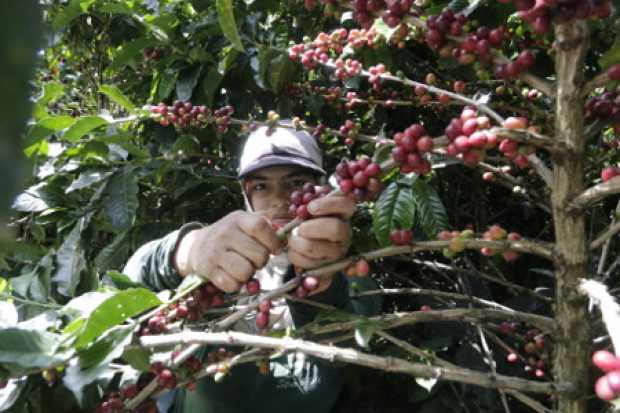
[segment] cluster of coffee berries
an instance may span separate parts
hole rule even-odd
[[[380,76],[385,73],[386,73],[386,68],[384,64],[381,63],[374,66],[369,67],[368,72],[369,72],[369,76],[368,80],[370,84],[372,84],[374,89],[380,89],[380,80],[381,80]]]
[[[351,5],[354,9],[353,16],[354,19],[362,28],[367,29],[371,27],[374,21],[374,15],[379,12],[386,7],[384,0],[352,0]],[[411,3],[408,5],[411,6]]]
[[[516,78],[524,72],[531,68],[536,63],[536,59],[533,53],[529,50],[523,50],[511,63],[495,65],[494,71],[494,75],[499,79],[511,80]]]
[[[500,136],[499,149],[505,157],[513,162],[518,168],[526,168],[529,164],[528,155],[529,155],[535,152],[535,148],[528,145],[521,145],[514,141]],[[507,129],[520,129],[522,130],[527,129],[531,131],[537,132],[537,128],[532,126],[528,128],[528,122],[527,118],[521,117],[508,117],[502,124],[503,127]]]
[[[149,373],[141,376],[138,383],[128,384],[123,387],[117,392],[111,392],[105,395],[102,403],[98,405],[95,411],[97,413],[121,413],[126,411],[124,403],[136,397],[139,393],[153,377],[153,375]],[[157,413],[158,411],[156,403],[153,399],[147,399],[141,403],[134,411],[138,413]]]
[[[596,118],[613,122],[620,122],[620,85],[613,91],[608,90],[601,94],[588,99],[585,106],[585,115],[588,120]]]
[[[303,66],[309,70],[316,68],[319,62],[326,63],[329,59],[330,53],[341,54],[343,50],[343,43],[347,38],[348,33],[346,29],[338,29],[330,34],[323,32],[318,34],[314,41],[311,42],[292,45],[289,49],[289,58],[294,61],[300,61]]]
[[[4,389],[8,384],[8,380],[0,380],[0,389]]]
[[[517,241],[521,240],[521,234],[514,232],[509,233],[499,225],[495,224],[495,225],[490,226],[488,230],[483,233],[483,239],[491,241],[501,241],[506,239],[510,241]],[[516,251],[507,250],[502,252],[502,255],[505,260],[510,262],[515,260],[520,256]],[[489,247],[482,247],[480,251],[483,255],[488,256],[493,256],[499,252]]]
[[[403,229],[395,229],[390,232],[389,236],[390,242],[394,245],[407,245],[412,243],[413,237],[413,233],[411,230]]]
[[[447,248],[443,248],[443,255],[447,258],[453,259],[458,253],[460,253],[465,250],[465,240],[473,237],[474,235],[473,231],[468,229],[463,231],[450,231],[446,230],[440,231],[437,235],[437,239],[443,241],[450,241]]]
[[[214,122],[217,126],[216,131],[219,133],[224,133],[227,131],[231,121],[231,117],[234,112],[234,108],[232,106],[228,105],[214,111]]]
[[[309,182],[304,184],[301,190],[293,191],[290,196],[289,216],[301,219],[308,219],[312,217],[311,213],[308,210],[307,206],[312,200],[323,197],[330,193],[332,189],[328,184],[316,190],[314,183]]]
[[[373,29],[366,30],[366,29],[358,30],[360,29],[351,29],[348,34],[347,41],[349,46],[356,50],[366,47],[374,48],[378,47],[381,43],[383,36],[381,36]]]
[[[178,127],[183,128],[192,126],[197,127],[203,127],[209,123],[210,111],[206,106],[193,106],[191,102],[175,101],[173,105],[169,106],[162,102],[151,108],[152,119],[158,122],[163,126],[167,126],[172,124]]]
[[[486,150],[494,147],[497,143],[497,136],[483,130],[490,128],[490,121],[488,117],[484,116],[478,116],[476,111],[469,107],[465,107],[459,118],[453,118],[445,129],[446,136],[450,142],[446,149],[447,155],[459,158],[467,166],[474,166],[486,157]]]
[[[357,277],[364,277],[368,276],[370,269],[369,263],[365,259],[361,258],[351,265],[345,270],[345,275],[350,278]]]
[[[168,331],[172,323],[186,320],[191,322],[199,320],[211,308],[218,307],[224,304],[224,299],[223,292],[210,282],[208,282],[199,287],[186,297],[158,311],[147,320],[142,323],[140,330],[140,335],[151,335],[164,333]],[[251,279],[246,283],[245,288],[249,294],[253,295],[260,292],[260,282],[256,279]]]
[[[459,64],[467,65],[472,63],[477,59],[483,62],[490,63],[493,59],[493,49],[500,48],[506,36],[505,28],[501,26],[491,29],[485,26],[481,26],[476,29],[475,33],[470,34],[460,43],[459,47],[452,50],[452,57],[456,59]]]
[[[169,368],[165,366],[162,362],[155,362],[151,364],[150,372],[156,376],[157,383],[159,388],[163,388],[172,389],[176,388],[179,381],[175,372],[174,372]]]
[[[336,167],[336,180],[342,193],[352,196],[358,202],[366,201],[374,199],[382,189],[382,185],[380,180],[381,168],[377,163],[372,162],[370,158],[363,157],[357,160],[348,161],[342,160]]]
[[[524,364],[523,368],[524,372],[539,379],[544,379],[546,376],[546,369],[548,357],[548,346],[544,335],[538,329],[528,329],[523,336],[525,343],[522,347],[519,344],[515,344],[515,352],[509,353],[506,357],[506,361],[512,364],[516,364],[520,362]],[[511,322],[502,322],[499,327],[499,331],[512,336],[516,334],[519,327],[517,323]]]
[[[360,74],[363,68],[361,62],[354,59],[346,58],[348,59],[336,59],[335,64],[336,69],[334,74],[336,78],[342,81]]]
[[[605,182],[620,175],[620,168],[615,166],[608,166],[601,171],[601,178],[603,182]]]
[[[595,384],[595,393],[601,400],[610,401],[616,399],[620,394],[620,359],[610,352],[605,350],[599,350],[594,353],[592,357],[592,361],[594,365],[605,373],[605,374],[598,379]]]
[[[355,122],[349,119],[347,119],[344,124],[340,126],[339,130],[339,134],[345,138],[345,144],[350,146],[354,143],[354,139],[357,135],[362,126],[359,122]],[[349,94],[354,92],[348,92],[347,95],[347,99],[353,100],[355,97],[351,98]]]
[[[577,19],[598,18],[606,18],[610,16],[612,11],[610,0],[567,0],[559,2],[555,0],[497,0],[503,4],[513,3],[517,9],[519,17],[530,25],[534,31],[540,34],[545,34],[550,30],[552,21],[559,23],[565,23],[571,20]]]
[[[255,322],[256,326],[261,330],[267,329],[269,325],[270,315],[270,311],[272,307],[271,300],[265,299],[259,303],[258,310],[256,315]]]
[[[433,141],[431,137],[427,135],[425,128],[421,125],[416,123],[411,125],[402,132],[399,132],[394,135],[394,142],[396,146],[392,150],[392,157],[395,162],[400,165],[400,169],[403,174],[414,172],[421,175],[431,172],[431,165],[429,161],[424,158],[424,154],[429,153],[433,148]]]
[[[425,36],[425,40],[428,46],[433,49],[439,49],[446,43],[446,35],[459,36],[462,34],[463,28],[467,21],[467,17],[462,14],[455,15],[452,9],[446,8],[438,15],[433,15],[429,16],[426,22],[427,30]]]
[[[402,19],[408,15],[413,4],[413,0],[387,0],[387,10],[382,16],[383,21],[391,28],[395,28],[401,23]]]

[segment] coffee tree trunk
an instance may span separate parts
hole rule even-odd
[[[567,213],[566,205],[575,196],[584,190],[584,163],[585,153],[584,118],[583,109],[584,63],[588,42],[588,30],[585,22],[580,21],[556,26],[555,63],[557,76],[555,138],[565,143],[568,151],[553,158],[552,202],[555,228],[557,262],[555,274],[556,280],[556,293],[555,312],[560,331],[556,334],[555,377],[556,381],[575,383],[574,391],[560,396],[558,403],[558,411],[564,413],[586,413],[586,395],[589,389],[588,377],[590,340],[590,327],[587,320],[586,300],[577,294],[577,283],[579,278],[587,276],[587,242],[584,213]]]

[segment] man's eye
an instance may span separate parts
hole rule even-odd
[[[258,183],[254,185],[253,186],[253,191],[261,191],[266,189],[266,185],[262,183]]]

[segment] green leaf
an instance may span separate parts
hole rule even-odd
[[[101,5],[98,9],[103,12],[117,14],[132,15],[134,12],[127,2],[122,2],[120,3],[110,3]]]
[[[24,212],[41,212],[49,208],[50,206],[46,199],[45,194],[43,190],[47,184],[43,183],[40,183],[27,189],[22,193],[16,197],[11,207],[12,208],[17,211]]]
[[[112,76],[114,74],[126,65],[130,65],[137,58],[141,58],[144,50],[146,48],[154,46],[158,44],[156,40],[151,38],[140,38],[125,43],[115,51],[116,52],[112,58],[112,64],[109,69]]]
[[[71,142],[75,142],[88,133],[93,130],[101,126],[108,124],[108,121],[98,116],[89,116],[81,118],[75,123],[64,133],[63,138]]]
[[[369,344],[371,339],[374,334],[379,328],[379,324],[375,322],[370,322],[365,320],[359,322],[355,329],[354,336],[356,342],[360,347],[365,348],[369,348]]]
[[[127,239],[127,232],[125,231],[117,235],[112,242],[102,249],[95,258],[95,265],[100,272],[102,272],[112,268],[117,268],[123,265],[129,252]]]
[[[69,193],[78,190],[90,187],[94,184],[100,182],[108,177],[112,174],[111,172],[91,171],[81,173],[81,174],[69,185],[65,191],[65,193]]]
[[[216,67],[211,67],[204,78],[202,83],[203,91],[206,97],[206,102],[207,106],[211,106],[216,92],[219,88],[219,86],[223,78]]]
[[[434,239],[439,231],[450,228],[446,210],[442,202],[434,188],[421,179],[417,179],[413,185],[417,207],[417,214],[418,220],[424,232],[429,239]]]
[[[179,75],[179,71],[168,68],[163,73],[160,81],[158,87],[158,92],[157,94],[160,100],[164,100],[168,98],[174,89]]]
[[[62,308],[59,312],[62,315],[71,318],[80,317],[84,320],[103,302],[112,296],[114,293],[110,291],[100,292],[102,291],[91,291],[80,295],[72,299],[66,304]],[[75,330],[69,328],[70,332]]]
[[[135,105],[131,102],[129,98],[125,96],[119,88],[113,85],[103,85],[99,88],[99,92],[104,94],[114,102],[128,111],[132,111],[135,109]]]
[[[8,328],[0,329],[0,362],[4,362],[17,364],[21,367],[26,368],[47,367],[64,362],[66,359],[66,354],[56,354],[63,338],[59,335],[50,333],[45,331],[33,330],[29,330],[16,327],[10,327]]]
[[[121,290],[125,290],[131,288],[141,288],[142,286],[141,284],[133,281],[126,275],[117,271],[111,270],[106,272],[106,276],[110,278],[110,279],[117,288]]]
[[[85,349],[78,352],[80,360],[80,364],[82,368],[87,369],[92,367],[102,362],[107,359],[110,361],[121,356],[126,346],[130,344],[131,340],[131,334],[135,326],[133,325],[125,325],[115,327],[107,331],[93,343]]]
[[[45,118],[49,116],[47,110],[47,105],[55,101],[64,94],[64,86],[60,82],[50,81],[43,84],[43,91],[41,95],[37,100],[35,104],[34,113],[35,119],[39,120]]]
[[[224,35],[232,44],[235,48],[241,52],[246,52],[242,44],[237,28],[233,11],[232,0],[216,0],[216,4],[219,24]]]
[[[96,0],[72,0],[67,7],[61,8],[59,12],[55,17],[52,23],[53,31],[57,31],[67,25],[76,18],[87,11],[89,7]]]
[[[138,180],[136,175],[131,168],[126,168],[109,179],[103,203],[104,209],[110,223],[115,229],[124,230],[132,226],[136,216],[136,210],[139,204],[138,197]]]
[[[608,68],[612,65],[620,62],[620,36],[617,36],[612,46],[601,56],[599,60],[599,64],[602,70],[606,70]]]
[[[77,361],[74,358],[69,364],[65,370],[65,373],[62,380],[64,386],[72,392],[75,398],[82,407],[88,402],[85,399],[89,392],[84,393],[84,387],[95,381],[104,382],[109,382],[119,370],[111,368],[108,363],[102,363],[95,367],[84,369],[81,363],[81,360]]]
[[[373,229],[376,237],[380,245],[385,246],[390,245],[389,234],[394,228],[408,229],[413,226],[416,204],[411,187],[394,182],[389,185],[382,193],[376,203],[373,215]]]
[[[202,70],[202,66],[196,66],[195,68],[183,70],[180,74],[176,84],[176,92],[178,100],[186,101],[190,100],[192,96],[195,87],[197,83]]]
[[[100,336],[107,330],[149,309],[161,304],[161,300],[153,292],[143,288],[137,288],[117,292],[115,295],[107,299],[94,310],[84,325],[82,331],[78,336],[75,344],[77,348],[83,348]]]
[[[233,68],[237,61],[237,57],[239,56],[239,51],[229,46],[223,48],[220,54],[220,59],[218,65],[218,71],[223,77],[231,69]]]
[[[76,118],[69,116],[57,116],[55,117],[48,117],[40,121],[29,130],[26,136],[27,142],[33,142],[37,140],[48,136],[56,132],[64,130],[74,124],[77,120]]]
[[[63,241],[56,255],[57,265],[56,273],[52,279],[57,285],[57,289],[59,293],[65,296],[73,296],[76,287],[79,284],[81,271],[86,268],[86,262],[83,248],[81,244],[81,236],[82,232],[90,220],[91,214],[80,219]]]
[[[280,54],[277,58],[273,60],[270,66],[270,84],[272,89],[275,93],[279,93],[285,85],[289,83],[294,72],[294,66],[290,59],[285,54]]]
[[[46,105],[55,101],[64,94],[64,84],[54,81],[50,81],[43,84],[43,92],[41,96],[37,99],[37,103],[44,105]]]
[[[150,371],[150,353],[144,349],[137,347],[130,348],[126,348],[124,353],[121,357],[135,369],[141,371]]]

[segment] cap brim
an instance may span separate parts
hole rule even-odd
[[[321,175],[325,175],[327,173],[315,164],[307,159],[289,156],[275,155],[270,155],[258,159],[248,165],[242,170],[239,171],[238,178],[244,178],[249,174],[260,169],[272,166],[279,166],[284,165],[299,166],[313,171]]]

